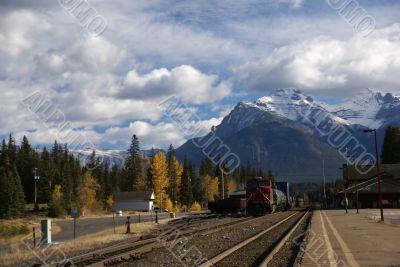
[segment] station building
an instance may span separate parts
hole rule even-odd
[[[357,196],[358,191],[358,208],[378,208],[378,184],[376,166],[360,166],[348,165],[344,164],[342,169],[343,171],[343,177],[344,183],[347,189],[345,191],[349,200],[349,207],[354,209]],[[383,208],[400,208],[400,164],[380,164],[381,187]],[[361,170],[368,171],[365,173],[358,172],[358,166]],[[341,192],[342,198],[345,192]]]
[[[121,210],[122,211],[149,211],[153,210],[154,206],[154,202],[155,196],[153,191],[131,191],[127,192],[119,192],[115,194],[114,199],[112,210],[115,211]]]

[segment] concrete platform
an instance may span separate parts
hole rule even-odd
[[[311,223],[311,230],[302,261],[300,266],[306,267],[313,266],[381,266],[400,266],[400,227],[397,225],[393,225],[377,222],[371,218],[371,213],[375,215],[376,211],[366,210],[360,210],[360,214],[356,214],[354,210],[349,210],[349,214],[345,214],[344,210],[328,210],[326,211],[314,211]]]

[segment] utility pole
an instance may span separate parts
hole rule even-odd
[[[376,166],[377,175],[378,185],[378,201],[380,209],[381,219],[382,223],[384,220],[383,209],[382,200],[381,181],[380,172],[379,153],[378,148],[377,133],[376,129],[365,129],[364,131],[365,133],[374,132],[375,146],[375,152],[376,156],[375,160]]]
[[[324,162],[324,158],[322,161],[323,165],[322,163],[323,167],[322,165],[323,169],[322,169],[323,171],[323,204],[325,209],[326,207],[326,182],[325,171]]]
[[[37,168],[35,167],[33,172],[34,174],[34,209],[37,210],[38,210],[37,197],[37,182],[39,179],[40,178],[38,174],[37,176]]]
[[[356,192],[356,197],[355,202],[356,206],[357,214],[359,214],[358,197],[358,190],[357,181],[355,173],[355,157],[352,155],[347,155],[347,159],[348,158],[351,160],[353,160],[352,168],[350,174],[351,172],[350,179],[354,179]],[[348,163],[347,166],[349,167]]]
[[[223,167],[221,172],[222,174],[222,199],[224,199],[224,172]]]

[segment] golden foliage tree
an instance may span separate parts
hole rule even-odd
[[[169,183],[168,176],[168,171],[166,159],[164,153],[160,152],[156,154],[155,154],[150,169],[153,181],[153,189],[155,193],[155,206],[160,207],[161,207],[162,201],[163,200],[164,202],[167,197],[167,191]]]
[[[219,192],[218,191],[218,178],[216,177],[213,178],[208,175],[204,175],[206,176],[201,177],[201,181],[200,183],[202,199],[203,200],[203,204],[205,204],[210,201],[214,201]]]
[[[100,185],[96,179],[92,177],[91,173],[90,171],[86,171],[84,175],[82,187],[81,187],[79,196],[82,209],[85,213],[90,213],[98,211],[102,209],[101,202],[97,198],[98,191],[100,190]]]
[[[169,194],[173,205],[176,205],[177,201],[179,201],[179,197],[180,189],[181,179],[183,168],[182,166],[176,158],[175,156],[171,156],[170,162],[169,163],[169,167],[168,171],[169,175]]]
[[[171,198],[165,197],[163,200],[163,208],[164,208],[171,212],[172,211],[174,210],[173,204],[171,200],[169,199]]]
[[[52,197],[50,202],[49,205],[49,216],[54,217],[61,217],[65,215],[66,215],[66,211],[64,208],[63,196],[62,189],[61,185],[57,185],[59,184],[55,185],[54,189],[52,193]]]
[[[107,197],[106,202],[107,208],[110,208],[111,209],[114,202],[113,196],[111,195]]]

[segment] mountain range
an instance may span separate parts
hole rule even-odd
[[[342,177],[339,167],[347,161],[329,144],[326,136],[322,136],[314,124],[306,116],[315,117],[331,127],[340,126],[346,129],[360,144],[364,145],[368,152],[374,153],[374,145],[372,136],[365,134],[363,130],[369,128],[377,129],[380,146],[382,143],[385,129],[389,125],[400,126],[400,97],[388,93],[383,95],[370,90],[366,90],[350,101],[336,105],[320,102],[296,89],[279,89],[271,95],[262,97],[253,102],[240,102],[234,108],[212,131],[240,158],[241,164],[245,164],[248,160],[253,166],[260,167],[265,171],[269,169],[280,179],[287,180],[291,182],[318,182],[323,180],[323,160],[326,178],[331,181]],[[178,158],[182,160],[185,155],[197,164],[205,157],[200,148],[195,146],[193,140],[189,140],[176,150]]]
[[[347,130],[353,137],[371,153],[374,154],[374,144],[372,135],[364,134],[363,130],[369,128],[377,129],[378,137],[378,142],[381,148],[385,130],[388,125],[400,126],[400,96],[396,96],[389,93],[384,94],[367,89],[354,98],[346,102],[338,104],[332,104],[315,100],[312,96],[303,94],[300,90],[292,89],[280,89],[268,96],[262,97],[252,102],[239,102],[223,120],[220,124],[212,128],[210,133],[214,134],[238,156],[242,165],[249,162],[254,166],[265,171],[271,169],[273,173],[278,179],[296,183],[307,182],[321,182],[323,178],[323,164],[326,179],[331,181],[341,178],[342,174],[339,168],[346,160],[337,150],[329,144],[327,137],[322,135],[317,129],[316,124],[310,117],[332,128],[340,126]],[[185,156],[199,166],[200,162],[205,156],[201,149],[195,146],[193,141],[198,141],[199,137],[194,140],[189,140],[176,150],[176,155],[181,162]],[[113,164],[121,165],[128,152],[117,150],[96,150],[96,154],[111,166]],[[71,151],[79,157],[83,164],[92,150]],[[147,156],[152,152],[146,149],[143,154]],[[162,151],[158,148],[155,152]]]

